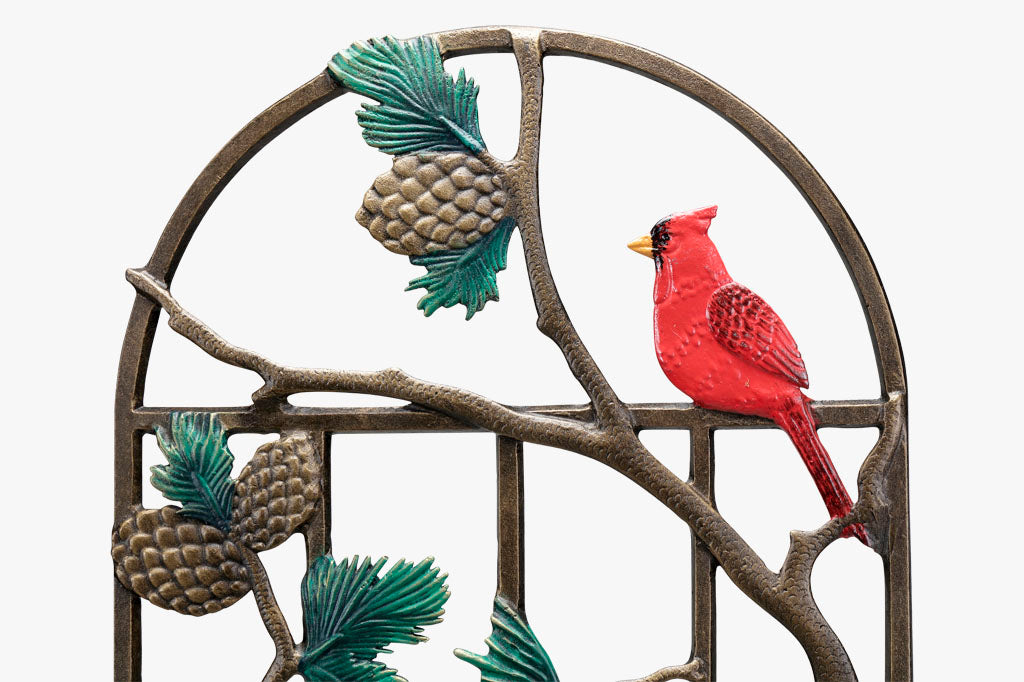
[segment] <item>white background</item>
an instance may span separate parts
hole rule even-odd
[[[250,118],[322,69],[332,54],[356,39],[485,24],[544,25],[600,34],[647,47],[693,67],[738,94],[789,136],[830,183],[858,226],[884,279],[907,356],[910,390],[915,663],[919,679],[1009,679],[1019,636],[1019,537],[1015,522],[1023,450],[1014,428],[1020,385],[1020,83],[1019,14],[1008,4],[775,3],[773,7],[629,1],[609,10],[592,3],[165,3],[39,3],[7,6],[0,21],[3,67],[2,183],[5,443],[4,488],[5,679],[104,679],[110,675],[111,588],[112,410],[116,364],[133,292],[121,276],[125,267],[142,265],[180,197],[209,158]],[[662,215],[716,202],[721,208],[711,232],[734,276],[768,298],[799,341],[817,399],[874,397],[879,389],[863,317],[842,264],[809,208],[779,171],[735,130],[692,101],[631,74],[579,60],[547,59],[541,193],[547,241],[559,290],[579,330],[622,398],[632,401],[684,401],[660,373],[650,346],[650,263],[623,249]],[[535,331],[520,247],[513,241],[501,296],[468,324],[452,309],[423,319],[403,285],[417,270],[376,245],[352,219],[363,192],[390,161],[362,143],[353,115],[358,99],[349,95],[321,108],[272,143],[241,172],[208,214],[182,263],[173,290],[182,302],[229,339],[285,363],[373,369],[397,364],[417,376],[467,387],[512,404],[582,401],[558,351]],[[674,516],[612,471],[574,455],[527,446],[527,600],[531,621],[566,682],[631,678],[686,659],[689,648],[688,531]],[[474,670],[449,654],[456,645],[482,652],[493,587],[493,439],[487,436],[340,436],[334,441],[334,553],[435,558],[452,577],[448,616],[426,645],[401,648],[387,660],[412,680],[477,680]],[[781,561],[789,528],[812,528],[825,519],[813,486],[782,432],[729,432],[718,436],[718,500],[725,515],[774,568]],[[274,652],[250,598],[219,614],[194,620],[144,604],[145,679],[258,679]],[[815,567],[815,597],[844,640],[864,681],[882,676],[882,581],[878,558],[850,540],[830,547]],[[802,679],[810,676],[800,647],[721,576],[719,583],[719,680]],[[217,364],[162,325],[156,339],[146,404],[242,404],[258,383],[253,375]],[[482,133],[497,156],[512,154],[518,115],[516,75],[510,55],[456,59],[481,85]],[[301,541],[297,538],[264,556],[294,633],[300,634]],[[831,430],[821,433],[849,487],[876,432]],[[685,476],[686,433],[645,433],[653,452]],[[239,469],[264,437],[236,436],[231,442]],[[305,404],[385,404],[377,398],[306,396]],[[149,441],[146,466],[161,460]]]

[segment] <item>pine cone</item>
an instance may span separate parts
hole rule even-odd
[[[111,554],[116,565],[115,572],[120,582],[127,588],[158,606],[185,614],[199,616],[219,611],[236,602],[250,590],[249,576],[239,547],[217,528],[179,516],[177,507],[167,506],[159,510],[138,508],[113,533]]]
[[[453,152],[449,153],[419,153],[396,157],[391,170],[379,176],[364,197],[363,204],[356,214],[356,220],[390,251],[405,255],[422,255],[433,252],[464,248],[492,230],[503,217],[507,198],[501,178],[491,172],[479,158],[470,154]]]
[[[311,438],[305,433],[291,435],[261,446],[241,473],[236,483],[232,519],[232,536],[256,552],[279,546],[303,523],[310,517],[321,494],[320,456]]]

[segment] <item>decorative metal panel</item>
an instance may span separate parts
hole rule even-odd
[[[543,630],[527,623],[524,586],[523,442],[565,449],[602,462],[654,496],[692,529],[692,649],[680,661],[639,680],[716,679],[715,581],[719,571],[786,628],[805,650],[815,680],[856,680],[849,655],[810,594],[813,562],[828,545],[847,536],[882,556],[886,590],[885,660],[887,680],[912,678],[905,370],[896,330],[878,274],[850,218],[817,172],[784,136],[742,101],[701,75],[660,55],[608,39],[548,29],[491,27],[448,31],[405,40],[385,38],[356,43],[333,58],[327,70],[268,108],[242,129],[201,172],[173,214],[147,264],[126,274],[137,291],[121,355],[116,402],[114,533],[114,678],[140,680],[142,647],[141,598],[186,615],[201,616],[228,608],[252,591],[275,650],[267,646],[268,680],[403,680],[378,657],[392,644],[416,644],[441,617],[452,585],[431,558],[410,562],[359,557],[356,547],[331,556],[331,435],[345,433],[489,431],[496,441],[498,572],[487,654],[455,651],[487,680],[557,680],[557,662],[542,646]],[[670,215],[629,247],[653,259],[657,355],[665,374],[695,403],[629,404],[620,400],[579,337],[555,289],[544,245],[537,191],[544,57],[550,54],[592,59],[635,72],[694,99],[732,123],[787,175],[811,205],[848,268],[867,317],[882,387],[880,398],[811,403],[802,393],[808,375],[792,335],[766,301],[729,276],[708,232],[715,207]],[[169,290],[176,267],[209,206],[239,169],[277,135],[307,114],[348,91],[374,99],[357,116],[366,142],[393,157],[393,166],[350,203],[356,220],[379,244],[425,269],[407,287],[425,291],[418,306],[428,316],[443,308],[463,306],[466,319],[493,312],[510,239],[519,232],[541,332],[557,346],[590,400],[584,405],[508,406],[464,390],[418,380],[395,368],[371,372],[290,367],[231,343],[191,314]],[[781,571],[772,571],[716,509],[714,494],[714,433],[721,429],[774,428],[785,429],[810,471],[832,517],[815,530],[793,532]],[[264,382],[245,407],[147,405],[144,400],[146,370],[161,309],[168,314],[170,327],[219,361],[257,373]],[[497,159],[486,150],[476,111],[477,84],[465,74],[446,74],[443,59],[482,52],[513,52],[518,64],[523,95],[518,149],[513,160]],[[259,555],[299,531],[306,539],[308,571],[302,584],[304,639],[280,612]],[[877,427],[881,435],[860,466],[857,502],[852,503],[816,434],[817,426]],[[642,429],[686,429],[690,435],[690,478],[682,481],[647,450],[637,436]],[[408,401],[404,407],[296,407],[286,400],[295,393],[323,391],[370,394]],[[154,432],[167,462],[152,469],[151,483],[176,506],[142,509],[142,437]],[[282,434],[255,451],[235,481],[227,436],[237,432]]]

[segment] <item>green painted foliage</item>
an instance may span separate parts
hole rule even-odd
[[[355,44],[334,56],[328,67],[332,76],[351,90],[377,101],[377,105],[364,105],[357,117],[367,144],[394,155],[428,151],[463,151],[478,152],[486,147],[480,134],[477,105],[478,86],[461,71],[456,79],[445,72],[437,44],[432,38],[422,37],[400,41],[390,36]]]
[[[308,681],[369,682],[399,682],[405,679],[375,659],[379,654],[388,653],[390,644],[415,644],[426,639],[421,633],[425,626],[441,622],[449,592],[445,582],[447,575],[440,575],[431,557],[414,565],[401,559],[380,577],[386,558],[373,563],[366,557],[361,563],[358,556],[336,563],[330,555],[319,557],[308,570],[301,589],[306,645],[298,670]]]
[[[180,514],[216,526],[227,533],[230,524],[235,482],[230,477],[234,457],[227,447],[227,435],[217,414],[182,412],[170,416],[170,433],[161,427],[157,428],[156,435],[159,446],[168,460],[168,464],[152,466],[151,483],[167,498],[182,503]]]
[[[410,281],[407,291],[423,287],[428,292],[417,302],[417,308],[423,310],[427,317],[440,308],[463,304],[467,309],[466,320],[470,319],[490,300],[498,301],[497,273],[506,268],[508,245],[515,226],[514,218],[505,218],[491,231],[475,243],[462,249],[409,257],[412,264],[426,267],[427,273]]]
[[[494,611],[491,617],[492,635],[486,640],[488,654],[483,656],[460,649],[455,650],[456,656],[481,670],[481,682],[558,682],[558,677],[551,661],[532,630],[518,610],[507,600],[498,596],[494,603]]]

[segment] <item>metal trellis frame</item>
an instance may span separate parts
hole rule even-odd
[[[883,428],[889,409],[906,410],[904,401],[893,409],[890,397],[907,393],[905,371],[896,329],[882,285],[868,252],[845,210],[814,168],[780,132],[741,100],[700,74],[662,56],[612,40],[557,30],[486,27],[434,33],[445,58],[478,53],[517,52],[527,43],[541,57],[559,55],[591,59],[635,72],[687,95],[726,119],[765,153],[789,177],[815,211],[846,264],[864,308],[878,364],[882,393],[880,398],[814,403],[821,427]],[[115,409],[115,519],[120,519],[142,501],[142,438],[178,410],[218,413],[229,433],[271,433],[303,429],[317,441],[323,456],[323,501],[303,528],[309,561],[331,550],[330,485],[330,444],[332,435],[359,432],[459,432],[483,430],[459,419],[421,406],[348,408],[297,407],[284,400],[241,406],[157,407],[144,404],[145,380],[161,304],[140,290],[132,308],[120,360]],[[268,108],[249,123],[212,159],[184,196],[164,230],[149,261],[141,271],[168,287],[187,245],[209,207],[242,166],[274,138],[302,117],[344,93],[344,89],[324,72]],[[887,680],[911,680],[910,559],[906,437],[900,441],[885,477],[887,538],[882,549],[886,600],[885,651]],[[523,440],[496,434],[497,506],[497,593],[524,610]],[[690,483],[705,497],[714,502],[714,433],[720,429],[772,428],[769,420],[704,410],[687,404],[626,404],[635,429],[680,429],[690,433]],[[702,661],[709,679],[715,679],[716,649],[715,582],[719,564],[713,552],[693,533],[692,550],[692,660]],[[141,680],[142,627],[140,599],[114,580],[114,678],[120,680]],[[595,417],[593,404],[513,408],[524,414],[552,416],[585,422]]]

